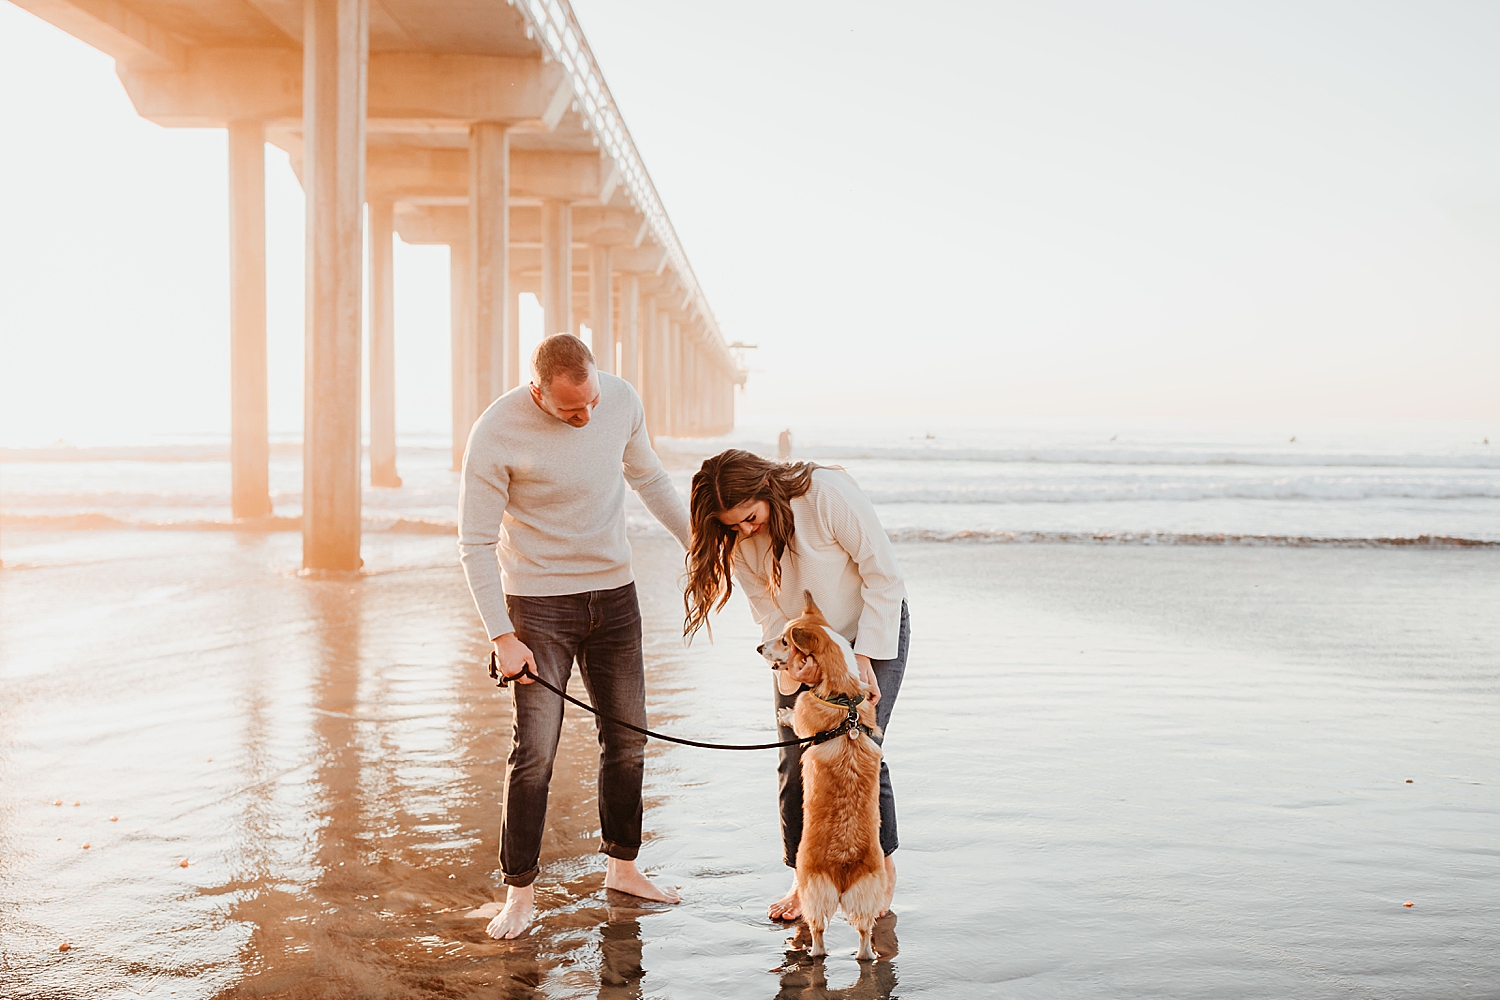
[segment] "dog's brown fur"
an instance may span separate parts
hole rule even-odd
[[[804,822],[796,869],[801,906],[812,936],[811,955],[826,955],[822,936],[829,919],[840,909],[860,934],[859,959],[875,959],[871,934],[886,894],[886,871],[879,839],[879,770],[882,750],[865,734],[852,738],[845,734],[803,751]],[[810,690],[799,695],[788,720],[800,739],[839,727],[847,717],[847,708],[820,699],[836,695],[852,696],[864,693],[861,683],[847,671],[843,649],[827,630],[827,622],[808,593],[805,613],[790,623],[766,654],[769,660],[801,668],[809,656],[819,677]],[[859,722],[877,732],[874,706],[867,699],[857,707]]]

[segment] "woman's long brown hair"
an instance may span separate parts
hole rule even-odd
[[[773,561],[771,569],[773,589],[780,589],[780,559],[796,530],[790,501],[807,493],[813,471],[819,467],[811,463],[776,463],[744,450],[729,449],[704,461],[692,481],[690,501],[691,543],[686,559],[688,580],[684,593],[685,615],[684,634],[690,637],[707,624],[708,615],[723,608],[733,592],[732,563],[738,532],[718,520],[717,515],[750,501],[767,500],[769,510],[767,525],[771,540]]]

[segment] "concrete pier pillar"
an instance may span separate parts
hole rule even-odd
[[[473,357],[473,339],[470,333],[469,312],[471,280],[469,262],[470,255],[468,240],[450,244],[450,309],[451,349],[452,471],[460,471],[469,433],[476,415],[473,398],[477,379]]]
[[[649,332],[649,370],[647,390],[650,398],[648,413],[653,434],[666,434],[668,386],[665,359],[667,331],[665,310],[660,298],[652,301],[652,326]]]
[[[696,329],[689,325],[684,328],[687,372],[688,402],[686,418],[689,434],[695,436],[700,432],[699,405],[701,400],[699,366],[701,359],[696,340]]]
[[[360,399],[362,219],[364,177],[368,14],[367,0],[304,0],[303,181],[306,198],[305,365],[303,567],[314,570],[355,571],[361,567]]]
[[[641,298],[640,323],[638,334],[639,378],[639,389],[646,409],[648,424],[654,429],[655,402],[657,379],[654,369],[654,352],[658,335],[657,314],[657,301],[655,296],[643,294]]]
[[[396,463],[396,380],[394,319],[393,202],[387,199],[376,199],[369,204],[370,239],[369,400],[369,437],[370,485],[378,487],[397,487],[401,485]]]
[[[476,349],[476,416],[506,389],[506,356],[510,338],[507,329],[509,292],[509,142],[507,126],[494,122],[476,122],[470,127],[469,150],[469,221],[474,299],[474,337]]]
[[[703,397],[703,357],[694,331],[689,340],[689,382],[690,390],[689,431],[694,436],[700,436],[703,431],[702,407]]]
[[[668,419],[669,434],[680,437],[684,432],[686,390],[682,324],[675,319],[670,322],[670,333],[668,363],[669,367],[669,381],[671,388],[669,399],[671,408]]]
[[[677,418],[677,435],[688,436],[691,432],[691,412],[693,393],[691,370],[691,356],[690,329],[687,323],[679,323],[677,327],[678,379],[681,390],[678,395],[679,403]]]
[[[232,516],[236,518],[262,517],[272,514],[268,477],[269,460],[266,331],[266,267],[265,234],[264,127],[260,121],[233,122],[228,126],[230,207],[230,335]]]
[[[700,360],[694,328],[687,324],[684,328],[686,377],[687,385],[687,410],[685,418],[689,435],[695,436],[700,432],[698,405],[701,398],[698,365]]]
[[[673,360],[675,350],[674,325],[669,312],[659,310],[658,317],[659,330],[658,341],[658,369],[660,373],[659,398],[660,425],[657,432],[669,436],[673,434],[674,413],[677,390]]]
[[[691,341],[690,327],[684,323],[679,329],[680,377],[682,388],[678,432],[680,436],[693,436],[694,431],[693,410],[696,396],[693,372],[694,354]]]
[[[721,374],[718,369],[716,359],[708,358],[705,367],[704,404],[705,428],[708,434],[713,435],[718,433],[719,419],[718,415],[719,403],[719,387],[721,379]]]
[[[656,354],[659,331],[657,316],[657,301],[655,296],[642,294],[641,323],[638,335],[639,347],[639,389],[650,433],[656,434],[660,426],[660,419],[658,411],[659,383]]]
[[[708,394],[710,374],[707,356],[700,341],[695,341],[694,353],[695,357],[695,429],[699,435],[708,434],[710,426],[708,410]]]
[[[516,387],[528,378],[524,373],[524,364],[521,357],[520,342],[519,298],[520,294],[513,275],[506,298],[504,366],[504,381],[502,387],[502,394]]]
[[[632,383],[639,394],[642,384],[640,375],[639,356],[640,281],[636,275],[624,275],[621,280],[619,341],[621,346],[621,369],[619,375]]]
[[[592,332],[592,347],[598,370],[612,374],[618,374],[616,362],[616,340],[614,334],[611,253],[609,246],[594,246],[590,248],[589,265],[589,325]]]
[[[544,336],[560,333],[576,333],[572,313],[572,243],[571,206],[567,201],[545,200],[542,206],[542,305],[544,312]]]

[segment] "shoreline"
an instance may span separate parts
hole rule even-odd
[[[886,531],[894,543],[1047,544],[1320,548],[1500,548],[1500,540],[1433,534],[1404,536],[1340,537],[1212,532],[1120,531],[1084,532],[901,528]],[[130,520],[98,512],[60,515],[0,515],[0,531],[185,531],[262,533],[301,532],[301,517],[278,515],[255,518],[222,520],[204,519],[161,521]],[[362,529],[365,534],[457,535],[457,525],[445,520],[401,517],[392,519],[365,519]],[[629,527],[632,538],[654,534],[666,537],[653,526],[636,524]]]

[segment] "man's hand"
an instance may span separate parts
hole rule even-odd
[[[862,654],[854,654],[857,664],[861,680],[869,689],[869,702],[873,705],[879,702],[881,695],[877,681],[874,675],[870,658]]]
[[[535,673],[536,667],[532,651],[513,632],[501,635],[493,640],[500,672],[507,680],[522,684],[528,684],[533,682],[531,677],[521,675],[525,666],[529,664]]]

